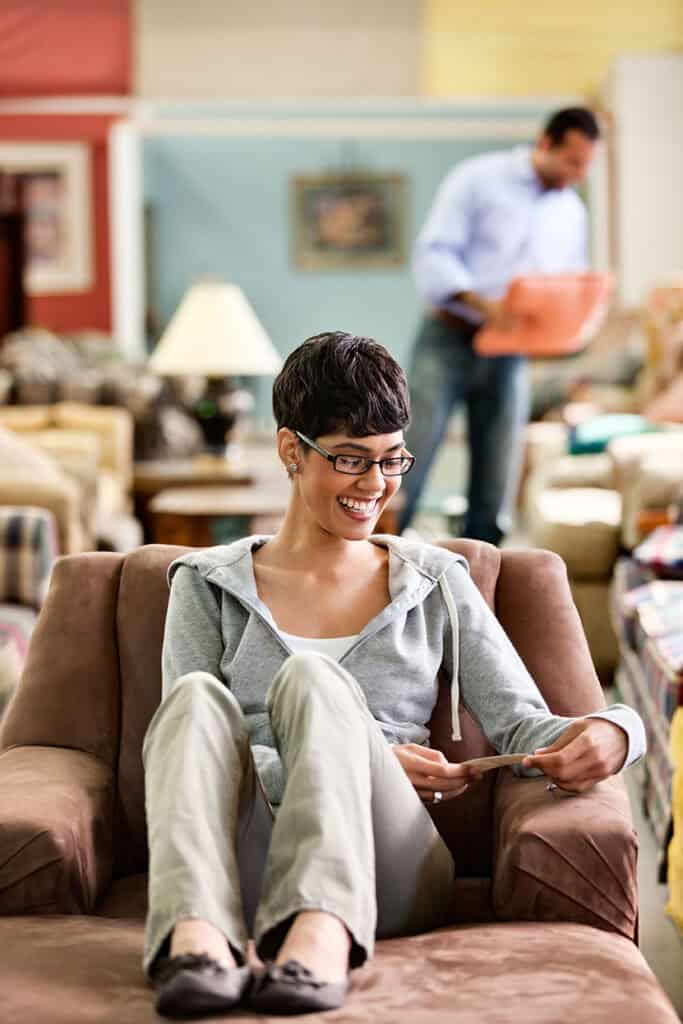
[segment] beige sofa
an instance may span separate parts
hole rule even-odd
[[[596,668],[605,683],[610,680],[618,659],[618,646],[609,611],[609,587],[616,558],[620,550],[630,550],[642,540],[646,524],[678,498],[683,488],[683,428],[672,427],[659,433],[649,433],[613,439],[602,454],[568,455],[569,427],[561,422],[531,423],[527,429],[529,470],[523,497],[524,518],[531,544],[557,552],[566,562],[573,595],[585,629]]]
[[[116,407],[93,406],[71,402],[62,402],[54,405],[36,406],[0,406],[0,425],[48,456],[52,462],[52,472],[45,469],[39,475],[26,473],[0,471],[0,503],[22,499],[38,503],[47,502],[59,519],[63,552],[68,553],[100,546],[129,551],[143,540],[139,524],[132,517],[131,487],[133,472],[133,420],[129,411]],[[81,524],[74,526],[74,518]]]

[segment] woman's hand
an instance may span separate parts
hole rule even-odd
[[[466,790],[469,781],[481,777],[481,773],[456,763],[449,762],[441,751],[415,744],[391,745],[393,751],[421,799],[426,803],[434,803],[434,792],[440,792],[443,800],[454,798]]]
[[[552,745],[545,748],[539,748],[522,762],[523,767],[538,768],[561,789],[579,793],[586,791],[598,782],[620,771],[628,754],[628,741],[625,731],[608,720],[596,718],[584,718],[571,723]]]

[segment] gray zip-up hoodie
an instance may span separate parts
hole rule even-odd
[[[479,724],[494,748],[501,753],[530,752],[555,741],[573,719],[552,714],[516,651],[470,577],[465,558],[443,548],[390,536],[373,536],[372,541],[389,549],[389,604],[367,624],[340,661],[362,687],[372,713],[390,743],[429,743],[428,723],[437,698],[440,673],[444,672],[452,687],[453,739],[460,739],[457,705],[460,701]],[[270,538],[251,536],[230,544],[187,553],[169,566],[171,589],[162,657],[162,696],[166,697],[177,679],[194,670],[205,670],[231,688],[246,716],[256,764],[271,802],[280,804],[283,785],[282,771],[265,703],[266,692],[283,662],[291,654],[267,606],[258,597],[251,553]],[[628,735],[627,767],[645,753],[645,729],[635,710],[617,703],[593,715],[618,724]]]

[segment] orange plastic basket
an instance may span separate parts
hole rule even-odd
[[[474,345],[476,352],[485,356],[516,354],[543,357],[567,355],[578,351],[590,340],[605,316],[613,286],[613,275],[602,273],[581,273],[583,274],[529,275],[517,278],[510,283],[504,302],[504,310],[516,318],[516,322],[508,330],[485,325],[475,336]]]

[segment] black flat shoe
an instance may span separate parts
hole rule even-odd
[[[153,975],[153,980],[158,992],[156,1000],[156,1009],[159,1014],[176,1019],[188,1019],[226,1013],[240,1002],[248,989],[251,979],[251,969],[247,966],[231,966],[227,967],[205,954],[185,954],[161,960]]]
[[[284,964],[266,963],[263,971],[255,975],[248,1002],[249,1008],[258,1012],[291,1015],[325,1011],[339,1008],[343,1003],[349,987],[348,978],[340,982],[325,982],[320,980],[309,970],[296,960],[289,960]]]

